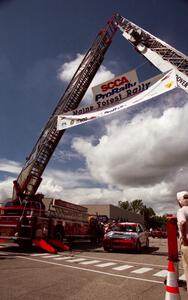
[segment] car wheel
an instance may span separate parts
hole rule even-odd
[[[141,245],[140,241],[137,241],[136,246],[136,251],[137,253],[141,252]]]

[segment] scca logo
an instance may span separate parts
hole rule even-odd
[[[106,84],[103,84],[101,87],[102,92],[105,92],[109,90],[109,89],[113,89],[114,87],[118,87],[126,83],[129,83],[129,81],[124,75],[123,77],[115,79],[114,81],[111,81]]]

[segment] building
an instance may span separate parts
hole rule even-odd
[[[136,222],[140,223],[144,225],[144,218],[142,215],[130,212],[124,209],[118,207],[111,204],[84,204],[82,205],[88,208],[88,213],[90,214],[107,215],[109,219],[118,219],[122,221],[131,222]]]

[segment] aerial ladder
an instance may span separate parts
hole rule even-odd
[[[127,19],[119,15],[118,17],[117,15],[118,21],[117,25],[122,32],[123,36],[134,46],[134,48],[158,69],[163,72],[167,71],[171,69],[175,69],[176,73],[177,80],[178,86],[188,93],[188,57],[165,42],[161,40],[145,30],[133,23]]]
[[[52,253],[56,253],[56,249],[51,245],[67,250],[67,246],[62,241],[64,234],[73,235],[66,225],[65,217],[62,217],[63,211],[66,210],[66,220],[72,224],[72,215],[70,215],[68,221],[67,211],[74,210],[74,217],[80,226],[76,229],[78,235],[92,235],[89,231],[89,224],[85,219],[87,214],[85,208],[81,208],[68,202],[64,204],[65,201],[55,205],[51,199],[49,203],[45,204],[44,194],[36,193],[42,180],[42,175],[61,138],[66,130],[61,131],[57,130],[57,116],[77,108],[95,75],[102,63],[106,52],[107,51],[118,28],[117,25],[116,15],[114,15],[99,32],[96,38],[84,57],[63,95],[60,99],[40,135],[36,143],[26,161],[17,179],[13,181],[12,201],[8,201],[4,207],[0,207],[0,237],[4,238],[2,241],[14,239],[20,245],[24,247],[30,247],[32,243]],[[79,232],[78,228],[81,228]]]
[[[56,121],[57,115],[63,114],[69,111],[76,109],[79,105],[82,99],[97,71],[102,63],[105,54],[110,45],[115,34],[118,28],[123,32],[123,36],[134,46],[136,50],[144,56],[161,71],[164,72],[175,67],[176,71],[178,84],[188,93],[188,58],[183,54],[146,31],[118,14],[114,14],[103,29],[98,33],[97,37],[83,59],[63,95],[60,99],[55,109],[49,119],[33,149],[26,161],[18,177],[14,182],[12,200],[21,203],[26,199],[37,197],[36,192],[42,180],[42,175],[47,165],[65,130],[58,131],[56,127]]]
[[[99,32],[95,40],[83,59],[63,95],[60,99],[55,109],[47,122],[38,139],[29,157],[27,157],[26,162],[21,171],[18,177],[14,182],[12,199],[15,204],[22,204],[30,199],[35,200],[39,200],[40,194],[37,195],[36,192],[42,180],[42,174],[61,138],[65,131],[58,131],[56,128],[57,115],[65,113],[78,107],[94,76],[102,63],[105,54],[110,45],[115,34],[118,28],[117,29],[116,15],[114,15],[107,23],[105,27]]]
[[[137,51],[142,55],[153,65],[158,69],[163,72],[167,71],[171,69],[175,69],[177,82],[178,86],[188,93],[188,57],[165,42],[156,37],[130,21],[119,15],[118,26],[122,32],[124,37],[132,44],[136,51]],[[168,215],[167,218],[168,245],[168,260],[173,262],[175,266],[179,286],[187,285],[185,281],[179,278],[179,268],[178,264],[179,260],[179,255],[177,237],[178,237],[177,228],[177,220],[175,215]]]

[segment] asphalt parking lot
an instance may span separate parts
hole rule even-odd
[[[34,247],[29,252],[24,252],[15,245],[1,245],[0,253],[1,275],[0,289],[1,289],[0,299],[5,300],[20,299],[47,299],[86,300],[99,298],[103,300],[120,299],[134,300],[153,299],[151,300],[165,299],[165,287],[164,283],[167,273],[168,260],[167,243],[167,239],[154,239],[150,238],[150,248],[137,255],[132,251],[122,251],[104,252],[102,247],[94,247],[89,243],[85,242],[79,243],[75,242],[72,246],[72,251],[63,252],[59,252],[55,255],[44,252]],[[184,289],[180,287],[181,300],[187,299],[187,295]],[[179,266],[179,276],[183,277],[183,271],[180,261]]]

